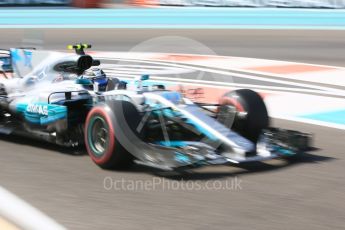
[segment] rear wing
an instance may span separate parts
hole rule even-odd
[[[21,62],[25,63],[25,66],[31,67],[31,62],[32,50],[33,50],[37,49],[33,47],[17,47],[19,48],[4,49],[0,49],[0,74],[4,75],[8,79],[8,75],[13,73],[16,75],[21,76],[20,72],[18,70],[17,65]]]
[[[12,73],[13,71],[12,61],[11,54],[10,50],[0,49],[0,71],[4,74],[6,75],[6,73]]]
[[[12,48],[8,50],[0,49],[0,76],[1,74],[8,78],[9,76],[22,78],[33,71],[39,65],[44,61],[49,59],[50,55],[53,55],[54,52],[46,51],[35,51],[36,49],[32,47],[21,47],[17,48]],[[90,55],[88,55],[84,52],[84,48],[85,49],[91,48],[91,45],[85,44],[78,44],[67,47],[70,49],[74,49],[79,58],[75,60],[75,62],[68,61],[66,62],[61,59],[61,63],[53,64],[56,66],[47,66],[47,68],[43,68],[45,73],[50,67],[57,71],[72,72],[80,75],[87,69],[93,66],[99,66],[101,61],[93,59]]]

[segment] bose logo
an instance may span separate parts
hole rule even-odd
[[[33,104],[29,104],[26,109],[26,111],[30,113],[34,113],[42,115],[48,116],[48,105],[43,105]]]

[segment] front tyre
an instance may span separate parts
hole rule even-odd
[[[87,151],[92,160],[100,167],[106,169],[125,169],[130,167],[132,163],[133,159],[132,157],[120,143],[116,137],[116,127],[115,116],[112,109],[107,105],[101,105],[92,109],[89,113],[86,120],[85,129],[85,142]]]
[[[269,118],[266,106],[262,98],[259,94],[254,91],[247,89],[241,89],[239,90],[232,91],[226,94],[221,98],[218,116],[218,120],[230,128],[253,142],[257,142],[258,139],[263,129],[269,128]],[[225,120],[231,120],[230,124],[225,122]],[[227,119],[230,117],[232,119]]]

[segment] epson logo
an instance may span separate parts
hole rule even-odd
[[[34,113],[42,115],[48,116],[48,105],[31,104],[29,104],[26,109],[26,111],[30,113]]]

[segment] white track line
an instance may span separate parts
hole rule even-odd
[[[168,83],[172,83],[172,82],[176,84],[181,83],[190,85],[199,86],[205,87],[210,86],[217,88],[223,88],[225,89],[229,87],[240,88],[249,88],[268,91],[277,93],[277,91],[282,92],[286,92],[305,93],[309,93],[322,95],[329,96],[340,96],[333,93],[318,90],[300,89],[284,87],[268,86],[249,84],[232,83],[224,82],[220,82],[201,80],[187,79],[179,78],[159,77],[153,76],[149,78],[152,80],[157,80],[161,82]],[[139,75],[131,74],[127,74],[109,71],[104,71],[116,77],[118,73],[118,75],[127,77],[129,78],[125,80],[132,80]]]
[[[246,57],[226,56],[208,55],[192,54],[170,53],[129,53],[117,52],[113,53],[105,52],[99,52],[98,55],[100,56],[104,55],[109,58],[114,58],[144,60],[148,60],[152,61],[152,56],[164,56],[175,55],[179,56],[192,57],[196,56],[199,57],[208,58],[211,60],[195,61],[191,60],[186,62],[182,62],[173,60],[153,60],[159,63],[178,63],[205,67],[216,68],[228,71],[243,72],[258,75],[263,75],[281,79],[284,80],[297,80],[315,83],[338,86],[345,86],[345,79],[339,77],[345,75],[345,68],[343,67],[325,65],[305,63],[296,62],[265,59],[250,58]],[[317,78],[299,79],[298,73],[292,74],[280,74],[270,73],[259,71],[247,69],[243,69],[243,68],[258,67],[266,66],[267,65],[279,66],[282,65],[300,65],[318,67],[332,69],[327,71],[329,76],[338,76],[333,78],[333,82],[329,82],[325,83],[324,81],[314,80]],[[238,66],[239,61],[241,63],[246,63],[242,68]],[[225,64],[223,60],[228,60],[229,65]],[[323,72],[323,74],[328,74],[323,71],[317,71],[319,72]],[[247,63],[254,63],[252,65]]]
[[[66,230],[66,228],[60,225],[52,219],[44,214],[42,212],[31,206],[8,191],[1,187],[0,188],[0,215],[17,226],[23,229],[36,230]]]
[[[219,74],[228,76],[232,77],[236,77],[254,80],[264,81],[273,83],[282,84],[300,87],[308,88],[312,88],[315,90],[322,90],[317,93],[328,95],[341,96],[345,96],[345,92],[342,90],[340,90],[329,87],[318,86],[301,83],[290,82],[285,80],[270,79],[262,77],[257,77],[249,76],[244,74],[234,73],[228,71],[218,70],[202,67],[198,67],[181,64],[167,63],[163,63],[165,64],[173,67],[188,68],[195,70]],[[108,60],[124,61],[133,62],[145,63],[152,64],[162,63],[163,62],[158,61],[154,61],[135,59],[126,59],[116,58],[98,57],[99,59]],[[214,81],[195,80],[191,79],[190,82],[194,81],[195,82],[203,82],[207,84],[214,83]],[[164,78],[166,79],[175,80],[178,78]],[[299,89],[306,92],[309,89]],[[285,86],[280,88],[286,88]],[[222,83],[223,85],[226,83]],[[182,79],[185,80],[187,79]]]

